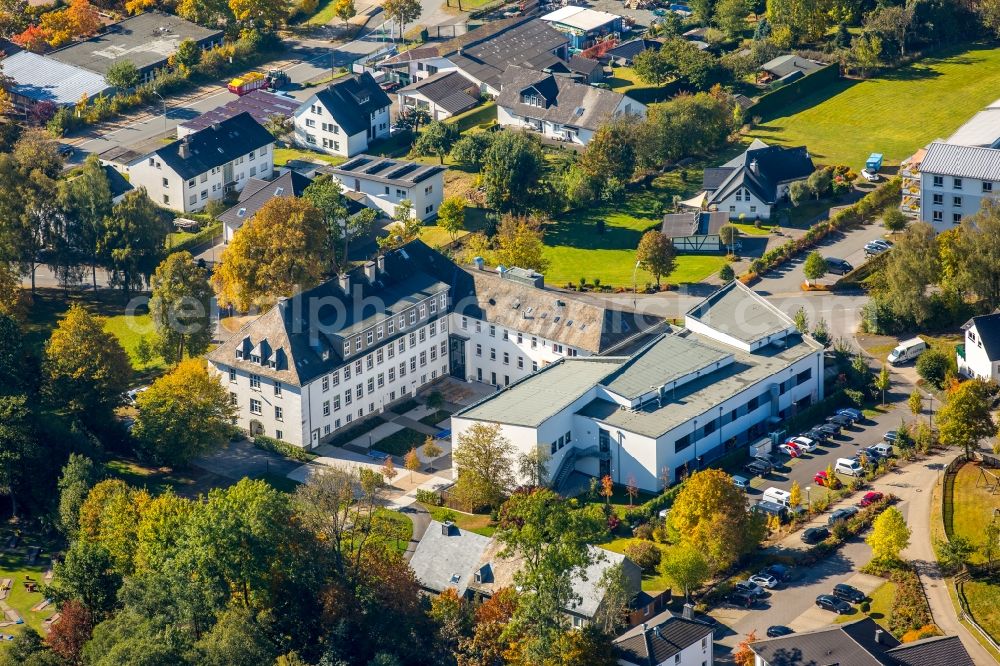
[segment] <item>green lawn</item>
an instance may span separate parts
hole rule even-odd
[[[460,529],[491,537],[495,531],[489,515],[481,514],[469,514],[445,507],[422,505],[428,510],[433,520],[440,522],[451,520]]]
[[[424,434],[408,428],[404,428],[381,440],[374,442],[371,448],[391,455],[402,456],[409,452],[411,448],[422,446],[426,438]]]
[[[413,523],[409,518],[396,511],[383,508],[377,508],[375,515],[376,520],[385,523],[385,532],[395,535],[394,544],[400,554],[405,553],[408,543],[413,535]]]
[[[964,536],[977,545],[981,542],[984,529],[992,520],[994,509],[1000,509],[1000,494],[994,495],[980,482],[980,467],[975,464],[966,464],[959,471],[956,477],[953,495],[954,507],[952,523],[954,535]],[[972,557],[972,563],[981,564],[986,560],[977,552]],[[997,474],[1000,470],[986,470]]]
[[[17,547],[8,551],[5,547],[0,553],[0,578],[12,578],[12,585],[8,596],[3,602],[19,613],[25,624],[0,627],[0,634],[16,634],[23,630],[23,626],[29,626],[42,634],[43,621],[55,612],[55,607],[51,604],[43,611],[31,611],[33,607],[40,603],[44,598],[41,592],[28,592],[24,585],[27,576],[40,584],[44,583],[44,574],[49,569],[54,544],[29,534],[23,534]],[[26,559],[28,548],[32,546],[41,547],[41,552],[34,565],[28,565]],[[5,546],[13,531],[6,529],[0,532],[0,542]]]
[[[644,574],[642,581],[642,589],[646,591],[661,591],[672,587],[668,578],[661,573],[657,572],[653,574]],[[633,538],[618,538],[606,543],[600,544],[600,547],[610,551],[618,553],[624,553],[626,547],[631,543],[640,540]],[[665,557],[666,554],[665,547],[661,544],[654,544],[662,550]]]
[[[147,312],[143,314],[131,315],[122,314],[106,318],[104,330],[116,336],[128,355],[133,369],[139,372],[154,372],[164,370],[166,361],[159,354],[153,353],[147,363],[139,358],[138,350],[141,342],[144,339],[151,349],[155,341],[155,334],[151,317]]]
[[[977,46],[970,49],[947,49],[907,66],[864,81],[841,80],[788,106],[786,116],[766,119],[752,134],[767,142],[807,146],[815,161],[824,164],[845,163],[856,169],[862,168],[866,157],[872,152],[883,152],[886,164],[897,164],[934,138],[949,136],[955,129],[996,98],[1000,80],[1000,49]]]
[[[867,615],[877,621],[884,621],[888,619],[892,603],[894,599],[896,590],[896,586],[892,581],[887,581],[871,593],[870,598],[870,609]],[[859,619],[859,615],[853,614],[838,615],[835,621],[837,623],[842,623],[851,622]]]
[[[991,580],[968,580],[962,585],[973,616],[977,623],[988,633],[993,637],[1000,637],[1000,579],[995,578]]]
[[[436,411],[420,419],[419,422],[429,426],[434,427],[439,423],[450,417],[451,413],[445,410],[436,410]]]
[[[290,160],[318,161],[325,162],[332,165],[339,165],[346,161],[346,158],[339,156],[334,156],[319,152],[290,147],[274,148],[274,166],[283,166]]]

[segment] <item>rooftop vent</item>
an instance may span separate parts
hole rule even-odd
[[[242,218],[246,215],[247,210],[245,207],[241,207],[238,211],[237,213],[237,217]]]

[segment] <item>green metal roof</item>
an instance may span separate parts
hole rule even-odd
[[[660,387],[727,358],[732,353],[702,344],[695,340],[674,335],[668,335],[659,339],[627,361],[621,368],[602,383],[609,391],[631,400],[636,399],[650,391],[652,387]]]

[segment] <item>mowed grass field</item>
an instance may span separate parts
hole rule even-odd
[[[814,160],[821,164],[845,163],[857,170],[863,168],[865,159],[872,152],[883,152],[886,164],[898,164],[924,145],[937,138],[945,138],[973,115],[1000,96],[1000,49],[977,46],[970,49],[944,50],[905,67],[864,81],[842,80],[788,106],[780,117],[764,118],[762,125],[754,130],[753,135],[769,143],[807,146]]]

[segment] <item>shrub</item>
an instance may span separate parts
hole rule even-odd
[[[890,578],[896,586],[896,592],[890,610],[890,614],[887,627],[895,636],[900,637],[910,631],[923,629],[932,623],[932,617],[917,574],[911,568],[894,570]]]
[[[624,554],[628,557],[646,573],[653,572],[658,566],[662,557],[662,553],[659,547],[650,541],[639,540],[629,543],[624,550]]]
[[[952,358],[942,350],[933,348],[925,351],[918,358],[916,364],[916,370],[918,375],[926,381],[938,388],[942,387],[946,376],[951,367]]]
[[[431,506],[441,506],[443,503],[441,496],[435,491],[423,489],[418,489],[414,498],[420,503]]]
[[[262,450],[272,452],[302,462],[309,462],[318,456],[300,448],[292,445],[285,442],[261,435],[256,435],[253,439],[254,446]]]
[[[860,604],[859,609],[861,612],[865,613],[869,613],[870,611],[871,606],[869,601],[865,600]]]
[[[654,529],[652,524],[647,522],[639,525],[633,531],[633,536],[640,539],[647,540],[652,540],[653,536],[653,531]]]

